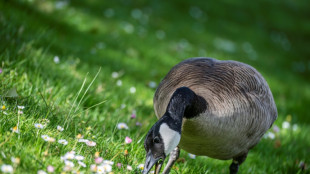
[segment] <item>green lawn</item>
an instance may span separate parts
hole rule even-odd
[[[85,1],[71,0],[56,1],[52,0],[1,0],[0,5],[0,107],[0,160],[1,172],[13,169],[14,173],[36,173],[41,170],[47,172],[49,166],[57,173],[90,173],[100,158],[113,161],[112,173],[140,173],[138,165],[144,162],[145,153],[143,146],[144,137],[149,129],[156,120],[153,110],[152,101],[155,90],[154,83],[158,84],[172,66],[189,57],[212,57],[223,60],[236,60],[250,64],[262,73],[272,90],[278,109],[279,117],[265,138],[250,152],[246,161],[240,168],[240,173],[310,173],[310,127],[310,115],[308,109],[310,105],[310,29],[308,0],[295,1],[289,0],[233,1],[229,0],[217,1],[162,1],[126,0],[112,1],[90,0]],[[204,157],[191,158],[184,150],[171,173],[227,173],[231,161],[222,161]],[[79,162],[67,153],[75,150],[75,156],[81,155],[85,158]],[[129,129],[118,129],[118,123],[126,123]],[[132,139],[132,143],[124,143],[127,136]],[[35,124],[42,124],[43,129],[36,128]],[[67,141],[66,145],[59,143],[63,138]],[[88,143],[79,142],[82,136]],[[57,126],[64,127],[63,131],[57,130]],[[67,158],[66,165],[61,157]],[[106,170],[111,165],[105,163]],[[102,170],[99,164],[96,170]],[[50,139],[41,135],[49,135]]]

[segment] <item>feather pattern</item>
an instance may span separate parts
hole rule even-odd
[[[179,88],[184,86],[189,88],[206,101],[205,106],[206,110],[196,116],[189,118],[183,117],[181,140],[179,146],[190,153],[198,155],[205,155],[213,158],[222,159],[230,159],[238,155],[246,152],[257,144],[263,135],[271,126],[277,117],[277,109],[271,92],[267,83],[260,73],[252,67],[246,64],[235,61],[222,61],[210,58],[192,58],[182,62],[173,67],[160,84],[156,91],[154,98],[154,107],[155,113],[158,118],[162,117],[165,113],[171,97],[174,92]]]

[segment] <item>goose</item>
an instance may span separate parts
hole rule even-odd
[[[164,174],[169,173],[173,165],[178,158],[180,153],[180,149],[196,155],[207,156],[215,159],[226,160],[233,159],[228,171],[232,174],[237,173],[240,165],[245,161],[248,153],[260,140],[266,131],[270,128],[277,117],[277,109],[270,89],[266,81],[256,69],[247,64],[235,61],[223,61],[211,58],[191,58],[183,61],[173,67],[163,79],[156,90],[153,101],[155,113],[158,119],[148,132],[144,142],[144,146],[146,153],[146,159],[142,173],[147,174],[155,164],[155,173],[159,173],[166,157],[170,155],[169,159],[163,171]]]

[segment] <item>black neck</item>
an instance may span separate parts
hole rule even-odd
[[[178,131],[181,131],[181,127],[183,118],[184,117],[189,119],[199,115],[201,113],[206,110],[207,105],[205,99],[197,95],[190,89],[186,87],[181,87],[176,90],[173,94],[171,98],[166,111],[166,115],[172,119],[172,120],[168,122],[172,123],[168,126],[177,128]]]

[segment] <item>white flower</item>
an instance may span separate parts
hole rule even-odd
[[[122,86],[122,80],[117,80],[116,84],[118,85],[116,86]]]
[[[288,129],[290,127],[290,123],[286,121],[285,120],[282,124],[282,128],[284,129]]]
[[[91,164],[90,168],[92,172],[97,172],[97,165],[93,164]]]
[[[60,60],[58,56],[55,56],[54,59],[53,59],[56,64],[57,64],[61,61]]]
[[[82,142],[85,143],[89,141],[90,140],[84,139],[78,139],[78,142]]]
[[[127,170],[131,171],[132,170],[134,169],[129,165],[127,165]]]
[[[273,139],[275,138],[275,134],[271,132],[268,132],[267,135],[268,138]]]
[[[294,130],[292,131],[297,131],[299,128],[297,124],[293,124],[292,129]]]
[[[63,131],[64,129],[64,128],[58,125],[57,128],[58,131]]]
[[[20,158],[16,157],[11,157],[11,159],[12,163],[17,164],[21,163],[20,162]]]
[[[280,131],[280,128],[276,125],[273,126],[273,130],[276,134],[277,133]]]
[[[84,162],[78,161],[78,164],[85,168],[86,166],[86,164]]]
[[[67,152],[63,157],[63,160],[73,160],[75,158],[75,154],[71,152]]]
[[[41,135],[41,138],[45,141],[49,141],[50,137],[47,135]]]
[[[119,77],[119,73],[117,72],[113,72],[112,74],[112,78],[118,78]]]
[[[109,160],[105,160],[104,159],[103,164],[113,165],[114,163],[114,162]]]
[[[26,107],[22,106],[18,106],[17,105],[18,109],[22,110]]]
[[[47,174],[45,171],[41,170],[40,170],[36,173],[39,174]]]
[[[149,83],[149,87],[152,88],[156,88],[157,85],[156,82],[152,81],[150,82]]]
[[[92,141],[87,141],[86,144],[88,146],[96,146],[96,142]]]
[[[135,87],[131,87],[130,89],[130,93],[135,93],[136,92],[136,88]]]
[[[128,127],[126,123],[119,123],[117,126],[118,129],[128,129]]]
[[[108,164],[103,164],[99,166],[97,166],[97,173],[103,174],[101,173],[107,173],[112,171],[112,166]]]
[[[78,155],[77,156],[76,154],[75,159],[79,161],[84,160],[84,156]]]
[[[144,164],[139,164],[137,167],[138,169],[143,170],[144,168]]]
[[[68,143],[68,141],[64,139],[60,139],[59,141],[58,139],[58,143],[65,145],[69,144]]]
[[[18,133],[20,133],[18,127],[16,126],[12,128],[11,127],[12,132],[20,134]]]
[[[45,126],[39,123],[35,123],[34,126],[39,129],[43,129]]]
[[[1,167],[1,171],[4,173],[13,173],[13,167],[10,165],[3,164]]]
[[[189,153],[188,152],[188,156],[192,159],[195,159],[196,157],[196,155]]]
[[[73,168],[74,167],[74,163],[72,161],[66,160],[64,162],[66,166]]]

